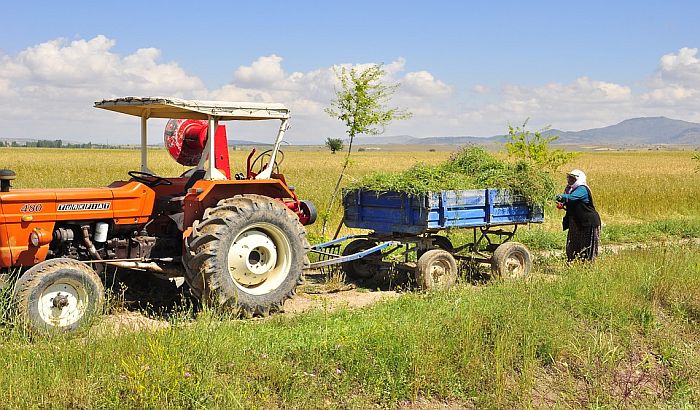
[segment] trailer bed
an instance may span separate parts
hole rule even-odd
[[[445,191],[415,195],[402,192],[382,192],[359,189],[345,191],[343,198],[345,225],[352,228],[370,229],[379,234],[423,234],[450,228],[485,228],[501,225],[513,225],[544,222],[543,207],[528,202],[525,197],[507,189],[482,189]]]

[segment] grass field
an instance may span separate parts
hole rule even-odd
[[[586,173],[604,223],[617,233],[608,240],[626,241],[626,230],[635,231],[630,226],[656,224],[660,221],[683,225],[696,235],[700,233],[700,186],[697,182],[696,165],[690,152],[682,151],[659,152],[655,151],[638,152],[582,153],[562,171],[561,186],[565,186],[565,171],[574,168],[583,169]],[[116,180],[128,178],[127,171],[140,169],[140,157],[137,150],[97,150],[2,148],[0,152],[3,167],[15,170],[19,174],[15,184],[19,188],[37,187],[48,188],[101,186]],[[331,193],[342,164],[343,156],[339,154],[332,155],[327,149],[287,150],[282,167],[288,182],[294,186],[300,198],[312,200],[323,214],[327,208]],[[353,153],[347,181],[354,181],[375,170],[390,171],[404,170],[417,162],[432,164],[447,160],[451,153],[443,151],[389,152],[368,151]],[[153,149],[149,157],[151,168],[162,175],[179,175],[187,169],[173,161],[163,149]],[[550,237],[559,233],[560,213],[550,204],[546,209],[546,221],[543,227],[532,227],[536,231],[529,236]],[[246,151],[231,151],[232,171],[237,172],[244,171]],[[336,204],[329,216],[329,225],[334,231],[342,217],[340,204]],[[320,234],[320,223],[308,228],[313,239]],[[665,235],[664,229],[656,230],[659,235]],[[559,240],[562,235],[555,235],[553,240]],[[628,239],[639,240],[636,234]]]
[[[419,399],[482,408],[557,407],[568,408],[691,408],[700,405],[700,246],[670,247],[603,257],[593,267],[565,266],[559,263],[538,267],[535,279],[528,282],[496,282],[478,287],[462,286],[446,293],[410,294],[360,310],[318,311],[295,317],[276,316],[264,321],[223,321],[205,313],[193,322],[178,323],[166,330],[108,336],[30,341],[5,332],[0,355],[2,408],[390,408]]]
[[[193,320],[188,309],[170,318],[172,327],[152,332],[30,339],[14,326],[0,327],[1,408],[397,408],[417,401],[481,408],[696,408],[700,402],[700,245],[674,245],[675,238],[700,238],[700,186],[690,152],[625,152],[621,153],[582,153],[567,167],[585,170],[605,224],[603,242],[646,242],[651,247],[617,254],[604,253],[593,266],[565,265],[559,258],[539,259],[530,281],[494,281],[476,286],[465,283],[448,292],[412,293],[359,310],[321,310],[293,317],[279,315],[265,320],[225,320],[208,311]],[[17,187],[99,186],[124,177],[127,171],[140,168],[138,151],[19,149],[1,148],[0,165],[18,172]],[[297,192],[325,209],[343,157],[324,151],[289,150],[282,169]],[[357,152],[349,176],[356,179],[373,170],[402,170],[417,162],[435,163],[449,158],[448,152]],[[560,213],[548,206],[545,225],[522,229],[519,238],[535,249],[561,248]],[[152,168],[165,175],[183,172],[163,151],[152,151]],[[233,169],[242,169],[246,152],[232,151]],[[340,220],[340,207],[332,212],[330,226],[334,229]],[[318,224],[309,228],[312,238],[320,234]]]

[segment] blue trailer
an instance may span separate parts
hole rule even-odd
[[[379,271],[392,267],[414,271],[417,284],[423,288],[445,288],[453,285],[457,277],[457,259],[491,264],[493,274],[501,276],[514,277],[528,275],[532,265],[529,250],[522,244],[511,241],[519,225],[544,222],[543,209],[512,190],[496,189],[483,189],[431,192],[417,195],[401,192],[382,192],[360,189],[345,191],[343,197],[344,215],[343,222],[347,227],[371,230],[368,234],[348,236],[311,247],[313,252],[319,255],[317,262],[311,264],[312,269],[339,263],[349,277],[359,279],[374,277]],[[454,244],[440,232],[451,229],[472,230],[471,240],[462,244]],[[352,239],[340,254],[340,244]],[[400,255],[405,260],[397,262],[394,255]]]

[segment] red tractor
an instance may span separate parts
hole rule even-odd
[[[317,213],[311,202],[301,201],[278,170],[284,155],[279,148],[289,122],[289,110],[281,104],[196,101],[156,97],[127,97],[96,102],[95,107],[141,117],[141,169],[128,172],[131,179],[100,188],[46,189],[11,189],[10,181],[17,176],[11,170],[0,170],[0,269],[21,273],[15,285],[14,298],[22,322],[34,331],[73,330],[81,326],[87,318],[101,311],[104,290],[99,274],[109,266],[155,272],[170,277],[184,277],[192,294],[206,304],[236,310],[245,315],[265,315],[279,310],[301,280],[309,248],[304,226],[314,222]],[[281,122],[273,148],[254,157],[255,149],[248,156],[246,171],[231,176],[225,127],[218,123],[230,120],[277,120]],[[147,125],[148,118],[166,118],[165,146],[177,162],[193,167],[179,177],[158,176],[148,168]]]

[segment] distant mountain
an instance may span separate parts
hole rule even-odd
[[[247,140],[229,140],[228,143],[229,146],[262,146],[273,145],[275,144],[269,143],[265,143]]]
[[[624,120],[617,124],[605,127],[578,131],[564,131],[553,129],[543,132],[545,136],[558,135],[561,137],[554,143],[559,144],[592,145],[605,145],[628,144],[634,145],[655,144],[686,145],[700,145],[700,123],[696,123],[662,117],[643,117]],[[380,137],[358,137],[356,143],[360,145],[376,145],[391,144],[414,145],[463,145],[471,143],[482,144],[489,144],[499,142],[504,142],[504,136],[481,137],[465,136],[416,138],[407,135]]]
[[[549,130],[544,135],[558,135],[561,137],[556,143],[577,144],[687,144],[700,144],[700,124],[679,120],[670,119],[665,117],[643,117],[625,120],[617,124],[605,127],[573,132],[569,131]]]
[[[399,136],[377,137],[357,137],[354,144],[363,145],[450,145],[465,145],[470,143],[479,144],[486,144],[504,141],[504,136],[484,137],[461,136],[443,137],[428,137],[418,138],[405,135]]]

